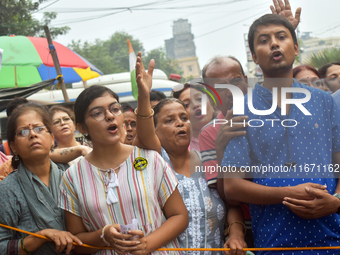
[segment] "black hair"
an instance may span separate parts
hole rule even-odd
[[[17,107],[12,113],[11,116],[8,120],[7,129],[7,135],[8,145],[12,142],[14,142],[17,130],[17,121],[19,117],[26,113],[30,111],[33,111],[40,115],[42,119],[43,124],[45,125],[49,133],[53,133],[51,131],[51,122],[50,120],[48,111],[46,107],[38,103],[33,102],[29,102],[25,104],[24,103],[21,107]],[[16,169],[21,161],[20,157],[19,156],[19,161],[16,161],[14,156],[12,159],[12,165],[14,169]]]
[[[185,83],[183,86],[183,89],[179,91],[173,92],[173,98],[179,99],[177,98],[179,98],[181,93],[187,89],[190,88],[190,84],[189,83]]]
[[[7,105],[6,109],[6,113],[7,117],[10,117],[12,112],[19,106],[24,104],[29,102],[28,101],[26,98],[20,97],[16,97],[10,101]]]
[[[110,89],[106,87],[99,85],[94,85],[87,88],[83,91],[81,92],[77,98],[75,103],[74,110],[76,120],[76,124],[84,124],[85,122],[85,116],[88,108],[91,103],[97,98],[102,96],[106,93],[107,93],[117,100],[118,103],[119,101],[119,96]]]
[[[173,98],[179,99],[180,96],[182,92],[189,88],[193,88],[194,89],[199,90],[199,88],[204,89],[206,89],[206,85],[205,87],[204,85],[200,83],[195,80],[191,80],[193,81],[189,81],[188,83],[184,83],[183,85],[183,89],[180,90],[176,92],[173,92]],[[206,92],[202,91],[201,92],[206,94]]]
[[[324,65],[318,69],[318,71],[321,79],[322,78],[326,78],[326,76],[328,69],[329,68],[334,65],[339,65],[340,67],[340,62],[331,62],[333,63],[329,63]]]
[[[129,103],[125,102],[123,103],[121,103],[122,112],[124,113],[125,112],[134,112],[134,109]]]
[[[159,91],[153,89],[153,90],[150,91],[150,101],[159,101],[166,98],[166,96],[163,92]]]
[[[225,59],[230,59],[235,61],[239,65],[242,75],[245,76],[245,74],[242,66],[238,59],[232,56],[216,56],[213,58],[203,67],[202,72],[202,77],[204,82],[207,83],[205,79],[207,78],[206,75],[207,70],[210,65],[213,64],[221,64],[224,58]]]
[[[295,30],[293,26],[288,19],[280,15],[274,14],[265,14],[253,22],[253,23],[249,29],[248,36],[248,40],[250,51],[254,54],[255,54],[254,45],[255,33],[258,27],[261,26],[271,25],[272,24],[281,25],[287,28],[290,32],[292,36],[295,45],[297,42],[297,38],[295,32]]]
[[[172,103],[178,103],[183,106],[183,107],[185,111],[185,104],[184,106],[183,102],[176,98],[167,98],[163,99],[153,108],[154,112],[154,118],[153,116],[154,122],[154,126],[156,127],[157,125],[158,115],[162,108],[166,105]]]

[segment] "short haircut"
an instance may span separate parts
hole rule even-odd
[[[28,100],[26,98],[20,97],[16,97],[10,101],[7,105],[6,109],[6,113],[7,117],[10,117],[12,113],[17,107],[26,103],[28,103]]]
[[[340,62],[331,62],[333,63],[329,63],[324,65],[318,69],[319,75],[320,73],[320,78],[326,78],[326,76],[328,69],[329,68],[334,65],[339,65],[340,67]]]
[[[53,121],[53,116],[55,113],[61,111],[59,112],[64,112],[70,116],[74,123],[75,115],[74,117],[74,112],[70,109],[59,105],[55,105],[53,106],[49,109],[49,113],[51,121]]]
[[[224,59],[229,59],[233,60],[239,65],[242,75],[245,76],[245,74],[242,66],[238,59],[232,56],[216,56],[213,58],[203,67],[202,72],[202,77],[204,82],[206,83],[206,81],[205,79],[207,78],[206,74],[208,67],[212,64],[221,64]]]
[[[150,91],[150,101],[159,101],[166,98],[166,96],[163,92],[159,91],[153,89],[153,90]]]
[[[301,71],[306,70],[312,71],[316,75],[320,78],[319,72],[312,66],[308,65],[300,65],[296,67],[293,70],[293,78],[295,78]]]
[[[87,112],[89,105],[97,98],[102,96],[106,93],[107,93],[117,100],[118,103],[119,101],[119,96],[110,89],[104,86],[98,85],[94,85],[87,88],[79,94],[79,95],[76,100],[74,108],[74,111],[76,119],[76,124],[84,124],[85,122],[85,116]]]
[[[297,42],[297,38],[295,32],[295,30],[293,26],[288,19],[280,15],[274,14],[265,14],[253,22],[253,23],[249,29],[248,36],[248,40],[250,51],[254,54],[255,54],[254,45],[255,33],[258,27],[261,26],[265,26],[273,24],[280,25],[281,25],[287,28],[290,32],[292,36],[295,45]]]

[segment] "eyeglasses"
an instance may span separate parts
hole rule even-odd
[[[47,130],[46,126],[39,126],[29,129],[24,129],[17,131],[16,135],[19,137],[28,137],[30,135],[30,131],[33,130],[34,132],[34,133],[38,134],[42,134],[46,132]]]
[[[98,107],[92,110],[91,111],[90,116],[91,116],[97,121],[101,121],[105,119],[106,117],[106,111],[108,110],[112,115],[117,116],[121,115],[122,114],[122,110],[121,109],[120,104],[116,103],[114,103],[109,106],[109,109],[106,109],[102,107]]]
[[[70,124],[68,123],[72,122],[72,118],[68,116],[66,116],[64,117],[55,119],[52,124],[55,126],[57,126],[61,125],[62,122],[66,124]]]
[[[303,78],[297,79],[298,82],[308,86],[311,86],[316,88],[323,87],[323,80],[321,79],[319,79],[315,77],[311,78]]]
[[[312,82],[313,86],[316,87],[323,87],[324,83],[323,85],[323,80],[317,79],[313,81]]]
[[[133,129],[137,128],[136,127],[136,122],[134,121],[128,122],[130,121],[125,121],[125,125],[126,127],[129,126]]]

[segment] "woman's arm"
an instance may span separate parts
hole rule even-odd
[[[232,249],[229,251],[231,252],[225,252],[225,254],[233,254],[231,255],[240,254],[244,254],[243,249],[247,247],[247,245],[245,241],[245,228],[243,216],[242,211],[239,207],[230,207],[228,211],[227,217],[228,229],[228,239],[224,245],[224,247]]]
[[[145,71],[141,57],[140,51],[138,54],[136,66],[136,78],[138,87],[138,91],[137,114],[137,134],[134,141],[134,145],[142,148],[154,150],[161,154],[161,145],[159,140],[155,132],[154,122],[152,114],[152,110],[150,102],[150,92],[152,85],[152,76],[155,64],[154,60],[151,60],[147,72]],[[148,116],[152,116],[149,119]]]
[[[57,148],[50,152],[50,156],[51,160],[57,163],[67,163],[73,160],[78,157],[82,156],[86,156],[88,153],[92,151],[92,148],[83,145],[79,145],[77,146],[65,148]]]
[[[163,211],[167,219],[161,226],[146,237],[144,235],[141,231],[129,231],[133,235],[140,235],[136,240],[140,241],[140,244],[136,245],[134,249],[130,253],[138,255],[144,255],[156,250],[170,242],[178,236],[187,228],[189,220],[188,215],[187,209],[177,188],[175,190],[168,199],[163,207]]]
[[[120,233],[120,226],[117,224],[108,225],[107,227],[96,230],[97,231],[88,232],[83,223],[82,218],[67,211],[65,211],[66,225],[68,230],[75,235],[85,244],[98,247],[107,247],[111,246],[111,249],[116,251],[118,254],[122,254],[127,253],[120,250],[123,249],[127,251],[133,250],[135,245],[139,242],[135,240],[125,241],[133,237],[133,235],[127,234],[125,235]],[[89,254],[93,253],[98,252],[98,249],[94,249],[77,246],[75,248],[76,252],[84,254]]]
[[[55,243],[55,247],[56,251],[61,252],[63,252],[66,248],[66,254],[69,254],[73,248],[73,242],[80,244],[78,245],[82,245],[82,243],[77,237],[66,231],[62,231],[54,229],[45,229],[35,233],[37,234],[45,236]],[[19,254],[22,255],[27,255],[27,251],[32,252],[36,250],[45,243],[49,241],[36,237],[29,235],[29,236],[20,241],[19,248]],[[22,248],[25,247],[26,251]]]

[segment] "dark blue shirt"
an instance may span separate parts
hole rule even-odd
[[[334,194],[337,183],[334,173],[335,168],[339,171],[338,166],[332,165],[332,154],[340,150],[340,111],[329,94],[321,90],[305,86],[294,81],[293,87],[308,89],[311,94],[311,99],[302,105],[310,112],[311,116],[305,115],[296,105],[291,105],[289,115],[282,116],[279,106],[272,114],[265,116],[256,115],[250,112],[247,103],[247,95],[245,99],[245,114],[252,120],[251,125],[260,127],[246,127],[247,135],[232,139],[225,150],[222,166],[234,166],[249,170],[247,177],[252,178],[253,182],[263,185],[274,187],[293,186],[308,182],[327,184],[327,189],[330,194]],[[317,246],[340,246],[340,215],[334,214],[315,220],[306,220],[299,217],[282,204],[274,205],[251,205],[252,224],[255,240],[255,247],[294,247]],[[268,89],[256,84],[253,93],[253,104],[255,109],[262,110],[270,109],[272,105],[272,92]],[[300,254],[304,252],[261,252],[256,254]],[[314,251],[313,254],[338,254],[338,251],[327,251]],[[306,97],[303,93],[293,93],[293,99]],[[296,162],[295,167],[289,167],[286,163]],[[291,119],[295,121],[284,121],[282,126],[282,120]],[[279,121],[267,121],[275,118]]]

